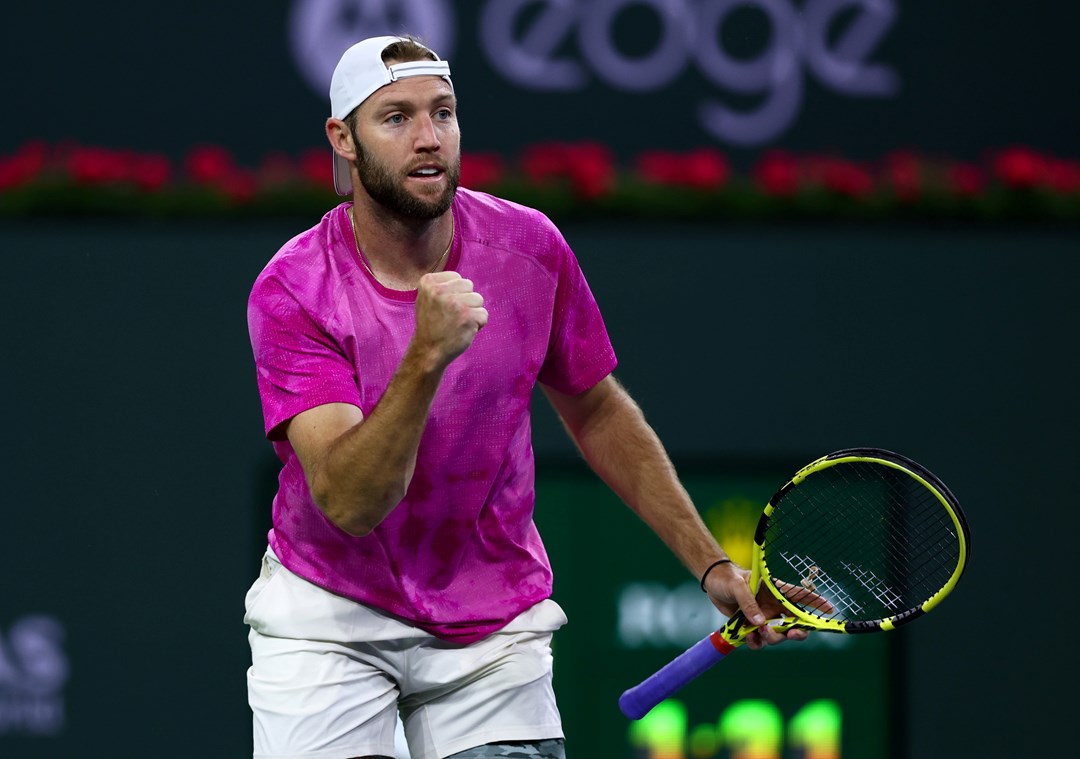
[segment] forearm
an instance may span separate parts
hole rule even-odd
[[[357,408],[338,403],[351,411],[343,411],[330,404],[301,413],[290,424],[288,437],[301,460],[312,495],[331,521],[351,534],[365,535],[377,526],[404,498],[415,471],[418,449],[436,393],[448,364],[467,349],[488,318],[482,296],[473,290],[472,282],[452,271],[423,275],[418,285],[416,307],[416,328],[399,366],[376,406],[365,419]]]
[[[435,365],[411,347],[406,353],[393,378],[376,406],[368,416],[339,436],[327,450],[323,460],[313,471],[310,481],[313,496],[330,520],[347,532],[356,535],[366,535],[385,518],[404,497],[414,473],[419,445],[445,367]]]
[[[680,480],[660,440],[634,401],[612,378],[612,387],[584,419],[564,418],[570,433],[590,467],[662,540],[694,576],[700,577],[709,564],[727,556],[706,527]]]

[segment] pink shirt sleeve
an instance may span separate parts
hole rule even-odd
[[[248,306],[248,322],[257,371],[258,386],[263,408],[266,436],[272,440],[285,439],[283,424],[301,412],[323,404],[336,402],[347,403],[360,407],[361,403],[353,364],[337,341],[314,321],[287,286],[274,276],[262,276],[255,284]]]
[[[538,376],[539,381],[565,394],[575,395],[591,388],[613,371],[617,362],[601,313],[577,260],[560,234],[556,232],[562,248],[561,263],[558,269],[550,345],[545,361]]]

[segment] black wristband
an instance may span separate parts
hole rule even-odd
[[[701,587],[702,591],[707,593],[705,586],[706,579],[710,571],[717,566],[727,563],[731,563],[731,558],[725,558],[712,563],[704,572],[701,579]]]

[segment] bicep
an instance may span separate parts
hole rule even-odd
[[[311,483],[317,470],[326,459],[335,442],[365,419],[362,412],[356,405],[335,402],[320,405],[299,413],[289,421],[285,431],[288,439],[299,459],[309,483]]]

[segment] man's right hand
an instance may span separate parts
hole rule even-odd
[[[419,282],[416,304],[416,330],[414,341],[418,346],[428,349],[432,357],[440,367],[444,367],[469,347],[480,329],[488,322],[488,313],[484,306],[483,296],[474,290],[472,281],[453,271],[444,271],[425,275]]]

